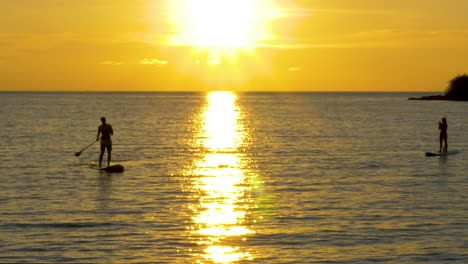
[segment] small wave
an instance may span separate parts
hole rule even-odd
[[[90,228],[107,226],[111,226],[114,224],[112,223],[94,223],[78,222],[76,223],[73,222],[69,223],[12,223],[2,224],[0,225],[1,227],[12,228]]]

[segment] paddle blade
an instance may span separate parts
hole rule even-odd
[[[74,155],[77,157],[79,157],[81,154],[81,150],[80,152],[76,152]]]

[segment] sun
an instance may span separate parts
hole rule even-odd
[[[156,41],[158,45],[166,49],[169,59],[169,63],[180,75],[195,79],[203,90],[221,90],[246,89],[253,84],[255,78],[268,75],[270,69],[267,54],[261,52],[261,48],[269,47],[277,39],[272,31],[274,23],[277,19],[285,16],[284,9],[277,4],[277,0],[152,0],[148,12],[149,21],[157,22],[158,27],[154,26],[155,35],[160,37],[150,37],[151,41]],[[155,9],[157,5],[158,14],[164,17],[155,18]]]
[[[273,8],[271,3],[266,0],[173,0],[171,20],[175,28],[175,34],[171,36],[169,42],[173,45],[186,45],[195,47],[212,48],[252,49],[261,44],[262,41],[269,38],[268,27],[271,17]]]

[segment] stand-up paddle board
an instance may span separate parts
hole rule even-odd
[[[124,166],[123,166],[119,164],[114,165],[103,168],[98,167],[97,163],[95,164],[93,163],[88,166],[92,169],[93,169],[105,172],[112,173],[120,173],[124,172]]]
[[[122,165],[118,164],[114,165],[104,168],[101,169],[101,171],[104,171],[110,173],[120,173],[124,172],[124,167]]]
[[[458,154],[461,152],[457,150],[450,150],[452,151],[442,152],[427,152],[426,151],[425,156],[429,157],[438,156],[446,156],[451,155]]]

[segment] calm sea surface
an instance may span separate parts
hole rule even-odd
[[[110,93],[0,93],[0,262],[111,263],[468,263],[468,102],[407,101],[416,94],[393,93]],[[97,170],[99,142],[77,156],[73,155],[95,140],[101,116],[105,116],[114,129],[112,163],[125,165],[125,173],[109,174]],[[425,157],[424,152],[438,150],[438,122],[446,114],[449,121],[449,149],[460,153],[444,157]]]

